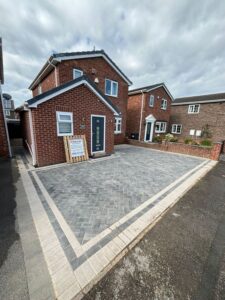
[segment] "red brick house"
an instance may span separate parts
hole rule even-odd
[[[11,156],[11,150],[9,140],[7,124],[3,108],[3,98],[1,85],[4,84],[4,80],[3,63],[2,41],[2,40],[0,37],[0,157],[7,157]]]
[[[126,131],[127,137],[137,139],[141,141],[152,142],[155,136],[168,133],[169,127],[169,123],[170,117],[171,105],[173,98],[169,91],[164,83],[161,83],[132,90],[129,91],[127,111],[127,129]]]
[[[113,153],[114,143],[123,143],[125,136],[126,126],[128,91],[128,86],[131,82],[108,56],[103,50],[99,51],[80,52],[53,54],[38,74],[30,86],[33,93],[33,98],[27,101],[25,106],[20,112],[25,142],[33,157],[33,164],[40,166],[64,162],[65,156],[62,136],[66,135],[85,134],[86,136],[89,155],[96,155],[100,153],[107,154]]]
[[[187,138],[199,139],[206,138],[211,138],[213,142],[225,141],[225,93],[216,93],[218,94],[213,94],[197,96],[179,98],[175,99],[171,107],[171,121],[170,119],[171,127],[171,132],[178,137],[181,141]]]

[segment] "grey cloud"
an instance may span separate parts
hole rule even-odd
[[[95,45],[97,49],[104,49],[134,83],[134,87],[165,81],[174,97],[204,93],[224,91],[225,87],[225,59],[224,55],[225,41],[225,20],[224,16],[225,4],[223,0],[214,1],[208,0],[172,0],[168,1],[162,0],[142,0],[106,1],[102,0],[94,1],[89,0],[77,1],[72,0],[56,1],[38,1],[22,0],[17,2],[0,0],[0,26],[3,39],[6,84],[4,86],[4,91],[12,93],[18,104],[31,96],[27,88],[32,80],[46,60],[53,51],[61,52],[66,51],[89,50]]]

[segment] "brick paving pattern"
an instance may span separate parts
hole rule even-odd
[[[108,159],[96,161],[92,163],[87,162],[56,168],[37,171],[37,173],[40,179],[74,233],[81,244],[85,243],[141,204],[190,170],[204,161],[200,158],[191,157],[127,146],[118,146],[116,149],[116,155]]]

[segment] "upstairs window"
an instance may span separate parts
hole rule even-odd
[[[154,95],[150,95],[149,100],[149,105],[150,107],[154,107]]]
[[[11,101],[12,100],[4,100],[4,108],[9,109],[11,109],[12,108]]]
[[[122,132],[122,118],[117,118],[119,117],[115,118],[115,122],[114,133],[117,134]]]
[[[189,105],[188,110],[188,114],[198,114],[200,110],[200,104],[195,104],[193,105]]]
[[[73,69],[73,79],[76,79],[82,76],[83,76],[83,71],[78,69]]]
[[[109,96],[117,97],[118,95],[118,82],[107,79],[105,81],[105,94]]]
[[[166,99],[162,99],[161,102],[161,109],[166,110],[167,108],[167,100]]]
[[[174,134],[181,134],[182,130],[182,125],[180,124],[172,124],[172,128],[171,133]]]
[[[38,94],[39,96],[42,92],[42,87],[40,83],[38,86]]]
[[[57,122],[57,135],[60,136],[68,136],[73,135],[73,114],[70,112],[56,112]]]
[[[166,131],[167,123],[165,122],[156,122],[155,131],[157,133],[165,133]]]

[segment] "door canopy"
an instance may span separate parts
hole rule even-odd
[[[156,120],[156,118],[151,114],[149,115],[145,118],[146,122],[155,122]]]

